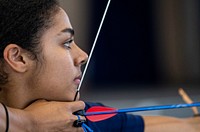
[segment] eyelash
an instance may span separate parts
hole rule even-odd
[[[70,47],[71,43],[75,40],[71,39],[69,40],[65,42],[64,41],[64,46],[69,49],[71,49],[71,45]]]

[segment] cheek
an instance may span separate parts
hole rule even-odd
[[[37,76],[36,87],[35,91],[37,96],[36,98],[43,98],[49,100],[73,100],[75,93],[76,88],[73,85],[73,77],[70,76],[73,75],[72,68],[67,68],[60,65],[55,67],[58,67],[54,69],[52,68],[54,67],[47,67],[41,72],[39,76]]]
[[[69,52],[65,50],[57,49],[59,48],[55,48],[53,49],[48,49],[48,52],[44,50],[44,60],[41,69],[39,70],[39,74],[36,79],[37,81],[35,85],[37,85],[37,90],[36,90],[39,97],[51,100],[71,100],[74,96],[76,88],[73,84],[74,77],[76,76],[77,72],[73,62],[73,60]]]
[[[73,75],[73,73],[74,69],[72,64],[70,60],[66,61],[65,59],[65,61],[61,59],[60,60],[58,59],[53,62],[48,64],[48,65],[45,69],[45,73],[46,73],[48,78],[55,83],[63,83],[65,82],[66,84],[66,81],[70,81]]]
[[[44,91],[48,93],[55,94],[56,96],[56,94],[60,96],[62,94],[66,95],[65,93],[71,90],[74,77],[75,73],[72,61],[69,60],[71,59],[65,60],[67,59],[57,59],[56,61],[50,62],[45,65],[47,65],[42,73],[41,82],[42,80],[42,85],[47,88],[47,89]]]
[[[58,50],[55,54],[55,52],[50,55],[47,56],[45,60],[46,60],[45,63],[45,68],[47,71],[48,72],[55,72],[55,74],[57,73],[61,73],[61,74],[65,73],[65,74],[73,70],[73,60],[70,54],[68,53],[64,50],[65,51],[61,50]]]

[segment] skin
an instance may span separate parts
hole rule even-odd
[[[31,80],[35,80],[31,84],[33,90],[32,93],[33,98],[44,98],[48,100],[69,101],[73,101],[76,91],[78,85],[80,80],[81,72],[81,65],[85,62],[87,58],[87,54],[80,49],[73,40],[69,45],[64,43],[68,42],[69,43],[74,37],[70,30],[64,30],[67,29],[72,29],[69,19],[66,13],[62,9],[59,13],[55,18],[55,25],[46,32],[42,38],[42,45],[43,51],[44,63],[41,69],[37,69],[36,73],[40,73],[38,75],[31,77]]]
[[[22,110],[9,107],[7,107],[7,108],[9,112],[9,132],[59,132],[57,131],[69,132],[73,131],[74,132],[82,132],[83,130],[81,127],[77,128],[78,127],[73,127],[73,122],[78,118],[72,114],[74,112],[78,110],[83,109],[85,105],[84,102],[80,101],[72,102],[56,102],[54,101],[48,102],[44,100],[40,100],[35,102],[26,108]],[[0,117],[1,121],[0,126],[0,130],[1,132],[5,131],[6,127],[6,120],[5,111],[2,105],[0,105]]]
[[[81,65],[84,64],[87,59],[88,55],[78,47],[73,40],[75,36],[71,33],[72,27],[68,17],[64,10],[60,9],[59,13],[53,18],[54,23],[52,27],[47,30],[43,35],[41,39],[42,53],[41,62],[37,63],[36,60],[31,59],[30,54],[15,44],[11,44],[6,47],[4,51],[4,58],[8,64],[7,71],[9,71],[11,81],[8,85],[7,89],[3,90],[2,96],[7,105],[11,107],[20,108],[25,108],[29,104],[34,101],[38,99],[42,99],[58,101],[73,101],[76,91],[78,85],[80,81],[81,71]]]
[[[0,90],[0,102],[4,102],[4,104],[8,106],[8,110],[10,114],[10,126],[9,131],[36,131],[40,132],[51,131],[83,131],[82,127],[73,127],[74,121],[78,119],[73,113],[84,108],[85,106],[84,102],[80,101],[72,102],[74,98],[78,84],[79,84],[81,75],[81,67],[88,58],[87,54],[80,49],[73,40],[74,38],[73,30],[68,17],[64,10],[60,8],[60,10],[53,19],[53,24],[41,37],[40,43],[42,51],[39,59],[32,59],[31,53],[23,49],[16,44],[9,44],[4,50],[5,70],[9,75],[9,82]],[[5,112],[2,106],[0,107],[1,119],[5,120]],[[0,131],[5,131],[5,122],[0,125]],[[48,101],[34,102],[39,99],[44,99]],[[81,119],[85,119],[83,116]],[[24,109],[23,111],[19,109]],[[77,99],[79,99],[78,95]]]

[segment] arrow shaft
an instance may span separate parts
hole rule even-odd
[[[107,111],[93,112],[88,112],[84,115],[86,116],[97,115],[107,114],[122,113],[132,112],[147,111],[159,110],[170,109],[186,108],[189,107],[200,107],[200,102],[195,102],[197,103],[185,104],[179,104],[167,105],[155,106],[141,107],[133,108],[117,109]]]

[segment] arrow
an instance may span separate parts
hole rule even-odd
[[[118,109],[109,107],[99,106],[94,106],[88,109],[84,115],[89,120],[93,122],[101,121],[107,119],[108,119],[114,116],[118,113],[136,112],[143,111],[150,111],[157,110],[174,109],[182,108],[193,107],[200,107],[200,102],[195,102],[197,103],[185,104],[176,104],[168,105],[152,106],[142,107],[130,108]]]

